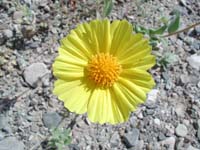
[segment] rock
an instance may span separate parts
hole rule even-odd
[[[191,55],[191,56],[187,58],[187,60],[192,68],[199,70],[200,70],[200,56],[196,55],[198,54],[195,54]]]
[[[166,139],[166,137],[161,131],[158,136],[159,141],[164,141],[162,140]]]
[[[199,35],[200,35],[200,26],[196,26],[195,29],[196,34]]]
[[[45,75],[47,72],[48,74],[48,71],[46,65],[42,63],[34,63],[32,64],[26,68],[23,75],[24,75],[24,78],[27,83],[32,87],[33,87],[33,88],[37,86],[37,83],[41,77]]]
[[[200,150],[196,148],[191,145],[189,145],[189,147],[185,150]]]
[[[11,30],[7,29],[3,31],[4,36],[7,38],[11,38],[13,36],[13,32]]]
[[[73,144],[71,144],[67,146],[69,150],[80,150],[80,149],[77,145]]]
[[[160,120],[157,118],[155,118],[154,121],[155,124],[159,126],[160,126]]]
[[[32,26],[25,26],[27,27],[23,27],[21,31],[24,37],[24,38],[28,38],[29,39],[33,37],[35,35],[36,31],[34,27]]]
[[[5,136],[4,131],[3,133],[0,129],[0,140],[2,140]]]
[[[13,19],[15,23],[21,23],[22,22],[22,18],[24,15],[23,11],[17,11],[13,13]]]
[[[197,84],[197,87],[200,88],[200,80]]]
[[[138,142],[137,140],[136,146],[135,144],[134,149],[139,150],[143,150],[144,145],[144,141],[143,140],[139,140]]]
[[[137,118],[136,116],[131,116],[129,120],[130,120],[130,126],[135,128],[136,127],[138,123]]]
[[[147,99],[147,103],[155,103],[156,102],[159,91],[160,90],[155,89],[151,90],[148,94]]]
[[[0,149],[3,150],[24,150],[24,146],[23,142],[18,141],[15,137],[8,137],[0,141]]]
[[[175,131],[178,136],[185,137],[186,136],[188,132],[187,127],[183,124],[178,124],[178,125],[175,130]]]
[[[110,143],[112,146],[113,147],[117,147],[119,145],[120,141],[120,137],[118,133],[119,132],[113,132],[115,133],[111,136]]]
[[[180,103],[181,104],[176,105],[175,111],[177,115],[177,116],[184,117],[185,115],[185,105]]]
[[[184,38],[185,42],[189,45],[193,45],[191,44],[193,43],[195,39],[192,37],[187,36],[187,37]],[[189,49],[188,50],[189,52]]]
[[[8,120],[4,115],[0,115],[0,129],[3,129],[8,126]]]
[[[152,109],[146,109],[144,113],[144,116],[149,115],[153,115],[155,111]]]
[[[3,45],[6,41],[6,40],[5,36],[1,33],[0,34],[0,45]]]
[[[143,119],[143,113],[141,109],[139,107],[138,111],[137,109],[135,113],[137,117],[137,118],[142,119]]]
[[[7,133],[12,133],[12,131],[11,127],[7,125],[7,126],[4,127],[3,131],[5,131]]]
[[[43,119],[42,117],[44,125],[48,128],[51,129],[49,128],[54,128],[58,126],[62,118],[61,117],[58,113],[54,112],[50,112],[43,114]]]
[[[99,142],[103,142],[108,141],[110,137],[107,132],[106,129],[102,129],[99,133],[99,137],[98,135],[97,140]]]
[[[32,132],[36,132],[37,133],[39,129],[39,128],[36,124],[32,124],[31,126],[31,130]]]
[[[178,150],[183,149],[184,145],[184,138],[180,138],[176,143],[175,148],[176,149]]]
[[[144,141],[142,140],[140,140],[136,142],[135,146],[134,146],[130,148],[127,149],[129,150],[143,150],[144,146]],[[118,150],[117,148],[116,150]]]
[[[186,119],[185,118],[182,122],[184,125],[189,126],[190,126],[190,121]]]
[[[197,133],[197,137],[200,142],[200,128],[198,128]]]
[[[185,6],[187,6],[187,4],[185,0],[181,0],[179,1],[180,5]]]
[[[36,49],[39,45],[39,43],[37,42],[32,42],[34,43],[30,43],[29,46],[31,49]]]
[[[200,128],[200,120],[199,118],[197,122],[198,128]]]
[[[190,82],[190,77],[189,79],[188,75],[183,74],[181,75],[180,76],[181,83],[185,84],[189,82]]]
[[[190,48],[191,46],[191,49],[195,51],[195,52],[199,50],[200,50],[200,41],[198,40],[193,40],[195,41],[191,44]]]
[[[140,132],[137,128],[135,128],[133,129],[127,133],[124,134],[123,139],[124,137],[124,142],[127,148],[129,148],[135,146],[138,140]]]
[[[168,150],[174,150],[175,146],[175,137],[170,137],[160,142],[161,145],[164,146],[168,146]]]

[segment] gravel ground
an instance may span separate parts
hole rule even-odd
[[[174,53],[177,57],[176,61],[164,71],[160,66],[155,66],[151,71],[157,84],[155,88],[149,93],[146,103],[140,106],[136,112],[132,113],[128,122],[114,126],[107,124],[101,126],[93,123],[89,122],[86,115],[76,115],[67,111],[62,104],[52,93],[54,78],[52,75],[52,63],[57,54],[57,49],[59,45],[59,40],[65,36],[71,29],[75,28],[77,24],[94,19],[96,16],[96,9],[100,9],[95,4],[93,0],[78,0],[75,6],[71,3],[65,0],[62,6],[55,0],[0,0],[0,112],[0,150],[41,150],[46,149],[45,142],[50,134],[49,129],[54,126],[58,126],[71,129],[72,139],[72,143],[65,149],[76,150],[165,150],[196,150],[200,149],[200,43],[200,26],[178,35],[168,38],[168,46],[162,46],[158,52],[162,55],[168,52]],[[159,20],[162,16],[166,16],[170,17],[172,10],[177,9],[181,12],[181,28],[200,21],[200,0],[138,0],[134,1],[130,0],[116,0],[110,19],[128,19],[131,23],[135,23],[143,25],[147,27],[156,27],[160,24]]]

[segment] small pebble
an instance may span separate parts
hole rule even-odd
[[[160,124],[160,119],[156,118],[155,117],[154,122],[155,124],[159,126],[160,126],[161,122]]]
[[[189,147],[185,150],[200,150],[196,148],[191,145],[189,145]]]
[[[137,143],[139,137],[140,131],[136,128],[134,128],[134,130],[133,128],[131,132],[130,130],[127,134],[126,132],[124,136],[124,141],[127,148],[129,148],[133,146]]]
[[[7,29],[3,31],[5,37],[7,38],[11,38],[13,36],[13,32],[11,30]]]
[[[197,137],[200,142],[200,128],[198,128],[197,133]]]
[[[27,83],[32,87],[33,87],[33,88],[37,86],[37,83],[41,77],[48,73],[48,70],[45,64],[41,63],[34,63],[32,64],[26,68],[23,75],[24,75],[24,78]]]
[[[160,90],[155,89],[151,90],[148,94],[147,99],[147,103],[155,103],[156,102],[159,91]]]
[[[188,132],[187,128],[184,124],[180,124],[176,127],[175,131],[178,136],[185,137],[186,136]]]
[[[49,112],[44,114],[43,115],[43,122],[46,127],[50,129],[50,128],[54,128],[57,127],[60,122],[62,118],[61,117],[58,113],[54,112]]]
[[[192,68],[199,70],[200,70],[200,56],[196,55],[198,54],[195,54],[191,55],[191,56],[187,58],[187,60]]]
[[[160,142],[162,146],[167,146],[168,148],[168,150],[174,150],[175,148],[175,140],[176,142],[175,137],[170,137]]]
[[[185,116],[185,105],[180,103],[181,104],[176,105],[175,111],[178,116],[183,117]]]
[[[24,142],[19,141],[14,137],[8,137],[0,141],[0,150],[24,150],[24,146],[25,147],[23,143]]]

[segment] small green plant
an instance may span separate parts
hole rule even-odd
[[[112,2],[115,0],[96,0],[96,17],[99,19],[105,18],[109,16],[113,8],[114,3]],[[103,5],[101,8],[101,3],[103,3]]]
[[[163,54],[165,55],[159,56],[157,58],[157,65],[160,66],[165,70],[171,65],[177,61],[178,59],[177,55],[173,54],[175,53],[166,52],[166,53]]]
[[[152,48],[156,48],[158,44],[158,43],[162,42],[163,37],[164,38],[163,34],[167,32],[169,34],[173,33],[173,32],[177,31],[180,25],[180,13],[178,11],[174,11],[173,14],[174,14],[172,18],[170,19],[168,19],[164,17],[161,18],[162,25],[160,27],[156,28],[147,28],[143,26],[139,25],[136,24],[134,29],[136,33],[141,33],[145,35],[149,38],[150,42],[150,44],[154,47]]]
[[[51,132],[51,136],[48,142],[48,148],[52,149],[63,150],[64,146],[66,146],[70,144],[71,142],[70,130],[68,129],[59,128],[55,128],[50,130]]]
[[[110,14],[113,8],[113,0],[104,0],[103,13],[103,17],[108,17]]]

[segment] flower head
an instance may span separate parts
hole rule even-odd
[[[137,106],[145,101],[147,92],[155,85],[153,78],[147,71],[150,68],[155,64],[155,57],[151,53],[151,48],[148,43],[148,40],[144,39],[142,34],[132,34],[132,25],[125,20],[121,21],[117,20],[110,23],[110,20],[95,20],[88,23],[84,23],[80,25],[75,29],[71,31],[69,35],[61,40],[61,45],[59,48],[59,55],[55,60],[53,67],[53,73],[58,79],[55,83],[54,92],[60,100],[64,102],[64,106],[71,111],[79,114],[88,113],[89,119],[93,122],[106,123],[106,122],[114,124],[123,122],[127,120],[131,112],[135,110]]]

